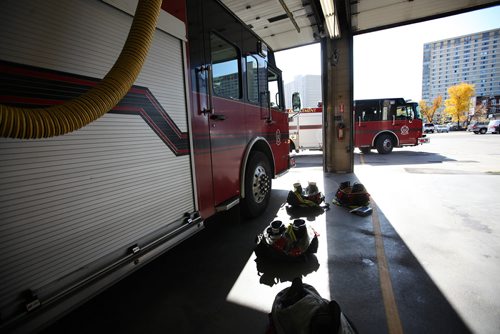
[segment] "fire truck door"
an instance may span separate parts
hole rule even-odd
[[[397,136],[400,144],[404,144],[403,141],[407,140],[408,134],[408,130],[406,117],[401,117],[400,115],[402,111],[402,106],[397,105],[395,100],[384,100],[383,105],[383,112],[387,127],[389,129]]]
[[[218,206],[222,203],[239,196],[239,179],[241,159],[245,148],[246,138],[244,118],[244,106],[242,102],[241,71],[241,55],[238,45],[241,38],[241,26],[224,11],[216,1],[203,1],[205,32],[205,44],[208,48],[205,53],[206,58],[206,64],[209,64],[208,97],[209,111],[208,116],[213,185],[214,206]],[[215,31],[221,31],[220,35]]]
[[[399,139],[400,145],[406,145],[411,144],[415,142],[415,138],[412,138],[411,124],[409,122],[410,120],[408,116],[408,111],[406,105],[396,105],[395,120],[395,128],[394,130],[397,135]]]

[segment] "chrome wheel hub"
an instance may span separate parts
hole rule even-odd
[[[252,192],[255,202],[259,203],[263,202],[266,196],[269,192],[271,187],[271,181],[269,177],[266,173],[265,167],[261,166],[257,166],[253,174],[252,187]]]

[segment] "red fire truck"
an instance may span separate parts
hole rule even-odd
[[[72,101],[99,84],[119,56],[132,23],[136,1],[117,0],[16,0],[3,3],[0,18],[2,29],[0,36],[0,130],[7,134],[0,138],[0,331],[18,328],[28,332],[98,292],[201,229],[206,218],[239,204],[247,216],[257,216],[266,209],[270,197],[271,179],[289,170],[288,114],[285,110],[281,74],[275,63],[273,51],[217,0],[192,0],[164,1],[146,60],[133,86],[113,109],[87,125],[66,134],[44,138],[21,137],[44,131],[41,118],[47,116],[52,127],[58,130],[70,122],[66,118],[60,126],[44,108]],[[41,108],[28,130],[18,126],[22,120],[10,122],[13,107]]]
[[[418,102],[407,102],[401,98],[386,99],[354,100],[354,146],[359,148],[363,153],[367,153],[375,147],[380,154],[389,154],[394,147],[413,146],[430,142],[423,132],[421,114],[420,116]],[[315,108],[302,108],[299,113],[290,112],[290,149],[298,151],[302,149],[319,150],[323,149],[323,140],[322,136],[323,122],[322,106]]]
[[[359,100],[354,101],[354,146],[359,148],[364,153],[368,153],[372,148],[376,148],[380,154],[386,154],[391,153],[394,147],[413,146],[429,142],[429,138],[424,135],[422,121],[418,108],[418,103],[414,102],[407,102],[402,98],[390,98],[386,99],[381,99]]]

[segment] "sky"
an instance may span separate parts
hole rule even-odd
[[[489,8],[386,30],[354,36],[354,99],[363,99],[396,96],[415,101],[421,100],[422,68],[423,47],[424,43],[500,28],[500,5]],[[315,44],[275,53],[278,67],[283,71],[283,78],[285,83],[292,81],[296,75],[313,74],[321,74],[320,53],[320,44]],[[386,45],[391,45],[390,50]]]

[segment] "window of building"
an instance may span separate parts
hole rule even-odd
[[[233,46],[217,35],[212,33],[210,38],[212,69],[212,79],[213,91],[215,95],[233,99],[238,99],[241,97],[240,82],[239,52],[236,47]]]

